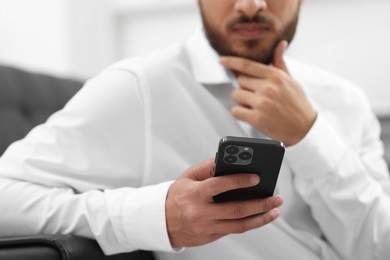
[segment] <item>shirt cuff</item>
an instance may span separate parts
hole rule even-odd
[[[307,134],[301,141],[294,145],[287,148],[285,157],[288,163],[291,167],[295,175],[307,179],[314,179],[326,175],[332,171],[341,159],[342,155],[347,151],[347,147],[341,139],[320,114],[318,114],[315,122]]]
[[[166,225],[166,217],[165,210],[166,198],[169,188],[173,181],[137,188],[123,188],[105,192],[108,194],[108,207],[116,234],[123,248],[121,251],[128,251],[141,250],[156,251],[177,252],[178,249],[171,247]]]
[[[157,185],[148,186],[136,189],[135,194],[134,193],[125,200],[123,206],[123,214],[122,216],[123,226],[127,238],[130,243],[138,249],[145,250],[161,251],[176,252],[176,249],[172,248],[169,238],[166,225],[166,216],[165,211],[166,197],[170,186],[173,182],[165,182]]]

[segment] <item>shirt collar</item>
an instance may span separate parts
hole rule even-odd
[[[212,48],[204,32],[203,28],[196,31],[188,40],[185,45],[186,50],[192,69],[195,79],[199,82],[203,84],[208,84],[212,85],[225,84],[229,83],[234,84],[235,78],[232,72],[224,68],[219,62],[219,56],[217,52]]]

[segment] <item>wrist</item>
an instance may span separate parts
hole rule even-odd
[[[296,135],[291,136],[291,138],[287,141],[283,143],[287,146],[292,146],[298,143],[305,138],[305,137],[309,132],[313,126],[317,118],[317,113],[313,110],[311,114],[305,118],[307,119],[300,123],[300,130],[296,132]]]

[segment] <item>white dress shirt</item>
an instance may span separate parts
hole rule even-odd
[[[276,191],[284,196],[285,202],[281,209],[281,217],[272,224],[238,235],[230,235],[208,245],[176,251],[171,247],[166,229],[165,200],[170,183],[190,166],[214,155],[220,138],[227,135],[264,137],[247,124],[236,120],[231,116],[229,109],[233,104],[229,94],[236,85],[233,75],[218,64],[218,57],[208,43],[203,33],[199,31],[185,43],[162,50],[140,58],[122,61],[107,69],[86,84],[63,109],[55,114],[44,124],[33,129],[26,138],[11,145],[0,160],[0,236],[21,235],[43,233],[68,233],[95,238],[106,253],[110,254],[140,249],[156,251],[158,259],[171,259],[202,260],[210,257],[218,259],[325,259],[329,260],[344,259],[365,260],[390,258],[390,182],[386,164],[383,159],[383,145],[379,139],[380,127],[362,91],[350,83],[331,74],[296,61],[288,60],[287,64],[291,73],[302,85],[318,114],[316,122],[303,140],[294,146],[287,148]]]

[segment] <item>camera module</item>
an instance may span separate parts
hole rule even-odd
[[[244,165],[248,165],[252,163],[253,154],[254,150],[250,147],[246,146],[234,145],[230,145],[226,147],[224,151],[224,155],[223,159],[226,164]]]
[[[236,146],[229,146],[226,148],[226,152],[229,154],[237,154],[239,152],[239,148]]]
[[[243,160],[248,160],[252,158],[252,154],[248,152],[243,152],[239,154],[239,158]]]
[[[232,155],[229,155],[225,157],[224,160],[226,163],[231,164],[236,162],[237,161],[237,157]]]

